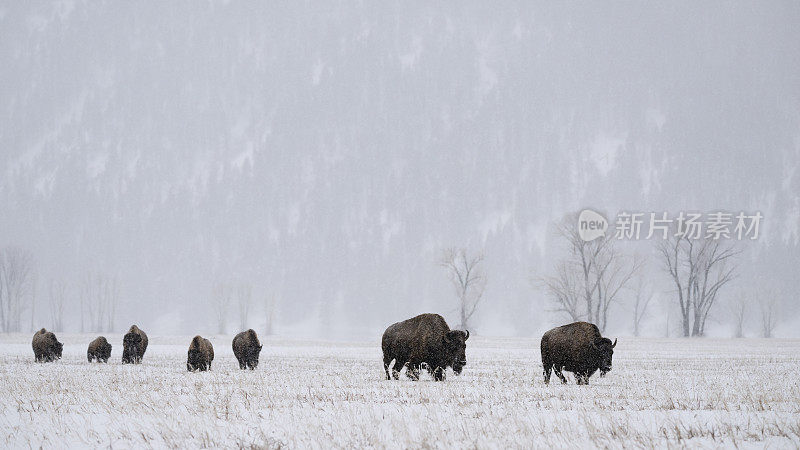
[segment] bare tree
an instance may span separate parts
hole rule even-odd
[[[634,331],[634,336],[640,336],[642,320],[646,317],[648,307],[655,294],[655,292],[651,284],[647,282],[643,276],[638,276],[633,287],[634,295],[633,325]]]
[[[720,289],[734,278],[734,270],[733,261],[739,253],[732,244],[722,240],[702,237],[693,240],[687,233],[672,233],[668,238],[659,242],[658,247],[665,269],[673,280],[676,290],[676,300],[680,307],[683,331],[683,336],[704,336],[705,324],[709,314],[717,299]]]
[[[35,331],[37,326],[36,319],[36,305],[38,281],[36,274],[34,271],[32,278],[31,284],[30,305],[30,331]]]
[[[88,314],[88,321],[89,331],[94,331],[101,332],[114,330],[116,311],[119,298],[119,288],[116,278],[100,273],[87,272],[81,284],[81,310]]]
[[[251,305],[252,295],[252,286],[246,283],[242,283],[237,286],[236,292],[239,315],[239,320],[240,330],[246,330]]]
[[[449,248],[444,250],[440,265],[446,269],[455,289],[459,304],[460,325],[461,329],[468,329],[469,322],[482,298],[487,280],[483,273],[481,265],[485,256],[481,253],[471,257],[467,255],[466,249]]]
[[[63,331],[63,317],[65,301],[67,294],[67,284],[62,280],[57,280],[51,279],[49,285],[49,306],[52,330],[58,332]]]
[[[211,304],[216,322],[218,334],[225,334],[229,309],[231,301],[231,289],[223,283],[218,283],[213,286],[211,296]]]
[[[765,338],[772,338],[779,316],[779,304],[777,298],[772,291],[761,297],[759,301],[759,305],[761,322],[761,335]]]
[[[110,332],[115,330],[115,326],[116,312],[119,301],[119,285],[115,276],[106,281],[104,288],[104,301],[107,305],[106,324],[106,331]]]
[[[673,310],[674,306],[672,301],[669,297],[665,296],[661,296],[659,299],[660,306],[663,311],[664,319],[664,330],[663,337],[668,338],[671,336],[672,326],[672,320]]]
[[[274,321],[275,313],[277,305],[277,298],[272,295],[265,295],[264,300],[264,309],[266,322],[264,331],[266,335],[270,335],[274,334]]]
[[[593,273],[596,286],[595,311],[592,319],[599,329],[604,332],[608,323],[609,308],[617,302],[619,293],[630,281],[636,273],[640,271],[644,260],[637,255],[629,256],[618,252],[613,244],[605,246],[605,250],[598,254]]]
[[[642,267],[644,261],[637,255],[631,257],[618,251],[614,240],[604,236],[591,241],[585,241],[580,237],[577,225],[578,215],[569,215],[558,225],[557,234],[567,240],[569,250],[567,258],[557,263],[555,276],[542,278],[541,283],[556,305],[555,310],[567,314],[572,321],[583,320],[595,323],[602,332],[607,325],[611,306],[617,302],[620,291]]]
[[[577,225],[578,219],[578,214],[569,214],[558,226],[557,233],[568,241],[571,265],[577,265],[582,282],[581,286],[583,294],[583,302],[586,313],[582,317],[586,320],[594,323],[598,321],[596,315],[595,294],[598,289],[598,278],[603,276],[605,268],[598,268],[601,259],[607,262],[612,258],[602,258],[603,254],[614,241],[604,236],[591,241],[581,239]]]
[[[97,331],[96,327],[97,323],[97,305],[95,304],[94,289],[93,276],[91,272],[88,272],[82,280],[80,292],[82,316],[84,314],[88,315],[87,319],[88,331]],[[83,321],[82,323],[82,333],[83,331]]]
[[[744,293],[740,293],[730,304],[730,311],[734,321],[735,328],[734,333],[734,337],[741,338],[744,336],[744,327],[747,316],[748,308],[748,299]]]
[[[582,290],[582,285],[578,277],[578,271],[576,266],[569,261],[561,261],[557,266],[556,271],[556,275],[551,277],[544,277],[539,280],[547,293],[553,299],[555,306],[551,311],[563,313],[569,316],[572,321],[578,321],[582,318],[579,308],[582,304],[584,297]]]
[[[29,305],[32,305],[35,286],[34,262],[32,252],[16,247],[7,247],[0,250],[0,326],[4,332],[20,332],[22,315]]]

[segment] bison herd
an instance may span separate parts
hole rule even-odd
[[[234,353],[239,361],[240,368],[256,369],[258,362],[259,354],[262,347],[254,330],[250,329],[237,335],[234,339],[232,344]],[[122,364],[140,364],[147,349],[148,343],[147,334],[136,325],[132,325],[123,338]],[[34,335],[32,342],[36,362],[52,362],[62,357],[63,344],[57,340],[55,334],[43,328]],[[190,343],[187,358],[187,371],[205,371],[210,369],[214,356],[213,346],[209,340],[198,335],[194,337]],[[95,361],[106,364],[111,356],[112,346],[104,336],[99,336],[90,343],[87,350],[87,359],[90,363]]]
[[[465,353],[469,331],[451,330],[443,318],[437,314],[423,314],[413,318],[393,324],[386,329],[382,338],[383,364],[387,380],[398,379],[400,371],[405,368],[407,377],[413,380],[419,380],[420,369],[424,367],[436,381],[444,381],[446,367],[451,367],[456,375],[460,374],[463,368],[467,363]],[[612,368],[612,358],[616,340],[612,343],[610,339],[602,337],[596,325],[585,322],[576,322],[564,326],[553,328],[544,334],[541,341],[541,356],[544,372],[544,382],[548,385],[553,369],[563,384],[568,382],[562,372],[566,370],[574,374],[578,384],[588,384],[589,377],[599,369],[602,377]]]
[[[466,354],[466,343],[470,335],[469,331],[451,330],[443,317],[437,314],[422,314],[415,317],[393,324],[386,329],[382,336],[383,366],[387,380],[398,380],[401,370],[405,368],[407,377],[413,380],[419,380],[421,370],[425,370],[437,381],[444,381],[446,369],[450,367],[456,375],[460,374],[467,363]],[[602,336],[597,326],[586,322],[576,322],[551,329],[542,336],[540,348],[545,385],[549,383],[552,371],[564,383],[568,383],[562,371],[573,372],[578,385],[587,385],[591,376],[599,370],[602,378],[612,369],[613,350],[617,342]],[[236,335],[232,342],[232,349],[241,369],[253,370],[257,367],[262,346],[255,331],[250,329]],[[147,334],[133,324],[123,338],[122,364],[141,364],[148,345]],[[208,340],[198,335],[193,338],[189,346],[186,366],[188,371],[205,371],[210,369],[214,356],[213,344]],[[43,329],[34,334],[32,345],[36,362],[51,362],[61,358],[63,346],[53,333]],[[90,342],[87,352],[87,361],[107,362],[110,358],[112,347],[105,337],[101,336]]]

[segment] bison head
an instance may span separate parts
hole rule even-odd
[[[57,359],[61,359],[62,357],[63,344],[60,342],[56,341],[53,347],[53,350],[55,355]]]
[[[249,362],[250,368],[255,369],[258,365],[260,352],[263,346],[261,345],[250,345],[247,349],[247,358]]]
[[[192,371],[200,369],[204,361],[203,353],[199,348],[191,347],[188,351],[187,366],[187,370]]]
[[[111,344],[106,343],[105,345],[101,346],[99,353],[101,357],[107,360],[110,356],[112,348]]]
[[[613,349],[616,345],[617,341],[616,338],[613,343],[607,338],[597,338],[592,345],[597,353],[597,359],[598,367],[600,370],[600,377],[605,376],[612,368]]]
[[[463,368],[467,363],[465,351],[466,349],[466,345],[465,341],[469,338],[469,331],[452,330],[447,333],[445,337],[445,345],[450,362],[455,374],[460,374]]]

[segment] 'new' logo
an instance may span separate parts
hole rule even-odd
[[[608,227],[608,222],[601,214],[585,208],[580,214],[578,220],[578,232],[581,239],[588,242],[604,235]]]

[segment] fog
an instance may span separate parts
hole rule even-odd
[[[453,246],[483,253],[486,288],[470,325],[476,334],[532,336],[567,319],[551,310],[551,298],[534,280],[549,274],[566,251],[553,226],[566,215],[590,207],[613,219],[619,211],[760,211],[764,217],[758,240],[742,241],[736,279],[723,289],[709,323],[709,335],[731,336],[725,301],[766,286],[782,307],[776,336],[797,336],[800,243],[800,3],[692,2],[552,5],[544,2],[401,4],[342,2],[4,2],[0,8],[0,245],[29,249],[36,263],[35,306],[23,312],[22,330],[50,327],[49,283],[61,279],[68,286],[64,329],[79,332],[81,287],[89,272],[116,280],[119,298],[112,328],[123,331],[132,323],[154,333],[216,333],[211,291],[218,283],[253,286],[248,327],[265,327],[264,299],[275,303],[274,332],[284,335],[338,339],[377,338],[387,325],[422,312],[437,312],[457,325],[457,296],[440,261],[443,250]],[[643,273],[658,286],[658,297],[675,295],[651,241],[620,243],[620,248],[649,258]],[[630,292],[625,289],[612,311],[608,332],[630,335]],[[653,306],[645,333],[661,336],[666,310]],[[239,330],[238,308],[231,304],[227,332]]]

